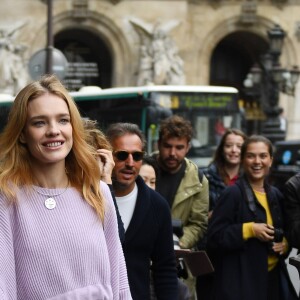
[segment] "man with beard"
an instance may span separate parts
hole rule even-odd
[[[126,123],[118,123],[108,126],[107,135],[113,149],[113,154],[115,165],[112,174],[113,187],[118,207],[125,229],[125,240],[123,243],[123,248],[127,269],[130,288],[133,300],[150,300],[150,268],[152,271],[155,292],[158,300],[171,300],[178,299],[177,274],[175,255],[173,245],[172,227],[170,209],[165,199],[158,193],[146,185],[139,173],[144,153],[145,141],[143,134],[136,124]]]
[[[209,196],[208,181],[205,176],[200,173],[196,164],[185,157],[189,150],[193,132],[191,123],[178,115],[174,115],[161,122],[158,144],[158,154],[153,154],[157,160],[159,168],[156,184],[156,190],[167,199],[171,209],[172,219],[181,219],[183,226],[183,235],[179,241],[180,248],[189,249],[195,247],[198,242],[202,239],[207,229]],[[189,278],[186,282],[190,289],[191,294],[195,295],[195,280],[191,278],[191,274],[189,274]]]

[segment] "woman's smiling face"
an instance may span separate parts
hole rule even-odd
[[[49,164],[64,161],[66,157],[72,149],[73,142],[72,133],[72,126],[70,122],[70,115],[68,107],[65,101],[61,98],[52,94],[46,93],[43,95],[30,101],[28,105],[28,110],[26,123],[20,138],[21,143],[26,144],[28,150],[31,154],[33,164]]]
[[[226,164],[235,165],[239,165],[241,157],[240,156],[241,152],[241,148],[244,142],[244,138],[242,136],[232,133],[228,134],[224,143],[223,152]]]
[[[248,178],[249,182],[258,185],[263,183],[266,176],[268,175],[273,159],[270,154],[268,145],[263,142],[259,141],[257,142],[253,142],[248,144],[243,160],[242,165],[243,163],[243,168]]]

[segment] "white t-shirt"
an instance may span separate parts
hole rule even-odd
[[[138,189],[136,183],[135,186],[132,192],[125,196],[121,197],[116,197],[116,200],[121,218],[123,222],[125,231],[126,231],[129,225],[133,215],[137,199]]]

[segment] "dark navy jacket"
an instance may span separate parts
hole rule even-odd
[[[288,230],[288,239],[290,246],[294,247],[300,250],[300,172],[292,177],[285,183],[285,187],[284,191],[286,199],[284,203],[286,222]]]
[[[255,238],[244,240],[242,230],[243,223],[252,222],[262,222],[266,223],[266,212],[256,199],[256,216],[249,208],[242,179],[240,179],[236,184],[225,189],[221,195],[213,212],[208,228],[208,248],[213,251],[217,259],[214,264],[215,268],[215,286],[214,290],[215,294],[213,299],[224,300],[267,300],[268,273],[268,253],[269,246],[267,242],[263,242]],[[265,186],[268,201],[273,221],[274,227],[283,228],[282,210],[281,206],[283,197],[279,190],[271,186]],[[287,275],[283,257],[282,256],[279,263],[283,274]],[[294,299],[282,296],[282,299]]]
[[[150,299],[150,261],[152,261],[152,267],[155,289],[158,300],[174,300],[178,299],[177,279],[177,271],[174,251],[171,215],[168,203],[160,194],[148,187],[139,175],[136,181],[138,188],[138,193],[136,205],[132,219],[126,232],[123,247],[127,269],[130,288],[133,300],[146,300]]]
[[[223,180],[219,174],[216,165],[213,163],[206,168],[202,169],[202,170],[209,182],[209,211],[213,210],[215,206],[220,195],[227,186],[225,184]]]

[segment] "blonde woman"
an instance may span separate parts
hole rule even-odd
[[[86,142],[82,119],[75,104],[63,86],[55,76],[45,76],[38,81],[31,83],[21,90],[15,100],[9,116],[7,125],[0,139],[0,295],[2,299],[131,299],[124,259],[118,235],[117,218],[109,188],[104,182],[100,182],[101,174],[94,154]]]

